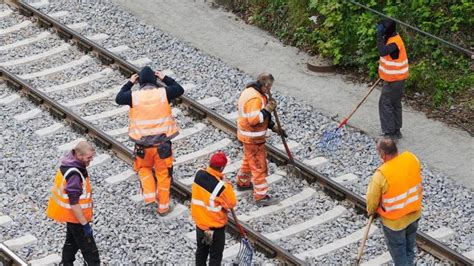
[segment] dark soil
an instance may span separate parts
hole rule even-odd
[[[474,136],[474,88],[456,96],[452,106],[444,105],[436,107],[432,103],[431,97],[417,93],[408,93],[405,97],[405,102],[414,109],[425,113],[428,118],[435,119],[468,132],[472,136]]]

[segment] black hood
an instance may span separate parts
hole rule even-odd
[[[246,84],[245,88],[253,87],[255,89],[261,93],[262,93],[262,84],[258,81],[252,81],[254,82],[250,82]]]
[[[157,86],[157,82],[156,77],[154,71],[148,66],[144,66],[146,67],[143,67],[139,74],[139,83],[141,87],[146,84],[152,84],[156,86]]]
[[[385,29],[385,35],[386,37],[390,37],[396,34],[396,22],[390,19],[383,19],[378,23],[384,25]]]

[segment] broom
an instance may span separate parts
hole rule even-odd
[[[335,129],[327,131],[324,132],[321,140],[318,144],[318,147],[323,150],[330,150],[330,149],[335,147],[338,143],[341,138],[341,132],[338,130],[340,129],[345,125],[346,125],[349,120],[352,116],[359,108],[365,101],[371,93],[375,88],[377,84],[381,81],[380,77],[371,87],[367,94],[365,96],[357,105],[348,116],[343,119]]]

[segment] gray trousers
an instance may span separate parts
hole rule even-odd
[[[381,124],[381,128],[383,133],[393,134],[402,128],[402,109],[401,100],[403,95],[405,84],[405,80],[401,80],[403,81],[387,82],[384,81],[384,86],[383,86],[379,101],[379,115]]]

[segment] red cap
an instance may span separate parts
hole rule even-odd
[[[227,158],[225,154],[225,153],[219,151],[212,155],[210,159],[210,165],[216,167],[222,167],[226,166],[227,162]]]

